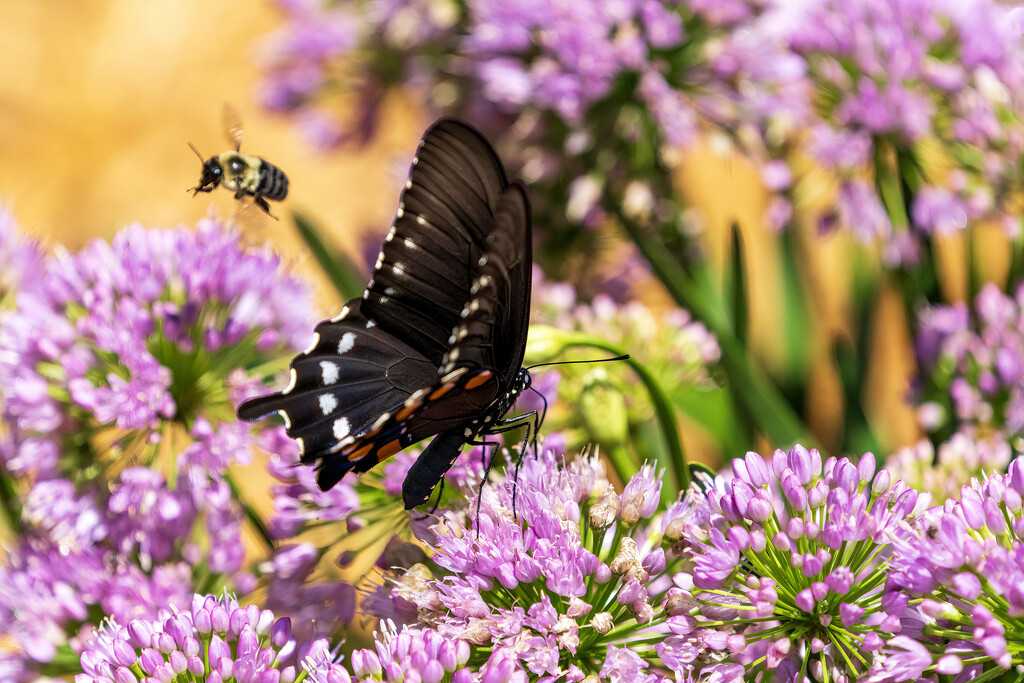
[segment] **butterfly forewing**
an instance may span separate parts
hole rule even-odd
[[[486,240],[493,228],[495,213],[502,193],[508,183],[500,161],[484,138],[477,132],[455,121],[442,119],[425,133],[411,168],[406,188],[402,193],[392,231],[386,240],[366,294],[366,311],[386,329],[438,364],[447,349],[449,336],[465,303],[475,265],[486,247]]]
[[[450,347],[442,361],[442,372],[449,372],[460,366],[475,368],[493,368],[499,372],[499,380],[503,387],[510,386],[521,365],[526,338],[530,291],[530,227],[528,206],[525,189],[517,183],[505,189],[495,219],[495,226],[487,240],[487,248],[476,264],[475,276],[457,326],[448,341]]]

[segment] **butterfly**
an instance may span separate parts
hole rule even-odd
[[[347,301],[339,315],[316,326],[314,343],[291,361],[291,383],[282,391],[243,402],[238,409],[239,418],[253,422],[277,411],[284,418],[287,434],[299,443],[302,463],[318,466],[318,486],[327,491],[349,472],[364,472],[397,452],[428,437],[435,437],[416,459],[402,485],[406,510],[424,503],[466,445],[527,424],[530,415],[504,419],[520,393],[530,387],[530,375],[522,367],[528,329],[532,262],[530,209],[524,185],[509,182],[499,157],[484,137],[469,125],[452,119],[440,119],[425,132],[414,157],[396,215],[362,297]]]

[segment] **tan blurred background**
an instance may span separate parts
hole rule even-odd
[[[256,68],[254,64],[259,38],[278,26],[274,7],[260,0],[186,0],[146,2],[127,0],[85,0],[45,2],[0,1],[0,198],[14,211],[24,231],[76,247],[94,235],[108,237],[130,221],[156,227],[192,223],[206,213],[213,202],[228,216],[237,206],[227,191],[193,197],[184,191],[198,180],[201,164],[185,143],[190,140],[206,157],[228,149],[221,120],[222,105],[229,101],[241,112],[246,129],[242,150],[262,156],[286,170],[292,182],[288,207],[311,212],[345,243],[359,228],[388,222],[395,191],[391,163],[413,149],[423,123],[399,104],[372,148],[325,155],[310,150],[286,122],[266,116],[255,104]],[[288,246],[293,245],[289,226],[258,220],[256,227]]]
[[[265,115],[255,103],[258,40],[278,26],[279,17],[268,1],[188,0],[141,2],[137,0],[0,0],[0,200],[12,209],[24,232],[74,248],[95,236],[108,237],[133,220],[152,227],[194,224],[214,203],[225,217],[238,209],[226,190],[194,198],[184,191],[197,181],[201,164],[185,144],[190,140],[206,157],[228,148],[221,120],[222,103],[231,102],[241,112],[245,125],[244,151],[264,157],[284,169],[291,180],[290,198],[274,212],[305,211],[327,230],[339,246],[354,250],[358,233],[370,228],[382,233],[393,212],[398,192],[393,170],[404,167],[426,122],[413,104],[393,97],[376,141],[366,149],[321,154],[309,148],[287,122]],[[761,223],[766,197],[751,167],[702,151],[684,163],[682,180],[691,203],[703,211],[712,259],[725,259],[725,226],[735,219],[743,224],[754,292],[752,332],[762,342],[758,351],[767,364],[778,362],[782,351],[776,345],[776,245]],[[910,359],[905,330],[896,325],[878,337],[870,415],[881,417],[883,437],[889,446],[906,444],[915,437],[904,402]],[[815,246],[810,286],[833,291],[815,302],[822,329],[843,329],[846,303],[834,290],[848,244],[838,237]],[[822,431],[840,417],[835,373],[826,359],[814,371],[816,403],[811,416]],[[247,227],[257,239],[272,241],[302,269],[307,261],[287,220],[276,223],[257,214]],[[324,287],[321,302],[327,312],[338,305]]]

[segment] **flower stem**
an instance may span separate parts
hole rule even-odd
[[[662,487],[662,501],[669,505],[676,497],[676,493],[687,489],[690,484],[690,478],[686,463],[686,459],[676,421],[675,411],[665,391],[646,367],[630,355],[625,360],[644,385],[651,399],[660,428],[664,437],[669,455],[668,462],[658,463],[668,469],[677,487],[676,491],[672,491],[667,487]],[[616,355],[627,355],[625,350],[601,338],[580,333],[567,334],[566,347],[593,348],[610,352]],[[626,482],[633,473],[621,471],[622,464],[618,458],[612,458],[612,464],[621,480]]]
[[[610,195],[606,200],[606,206],[612,207],[620,224],[634,242],[666,289],[679,305],[686,308],[716,336],[722,353],[721,365],[727,374],[738,398],[759,429],[778,447],[787,447],[798,442],[810,447],[818,447],[803,423],[778,389],[752,358],[743,344],[736,336],[721,306],[713,300],[712,293],[701,288],[691,276],[666,250],[662,244],[622,211],[620,201]]]

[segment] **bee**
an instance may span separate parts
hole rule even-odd
[[[228,151],[206,159],[190,141],[189,146],[203,162],[202,173],[197,186],[190,189],[195,197],[199,192],[210,192],[220,184],[234,193],[234,199],[240,200],[249,195],[254,203],[272,218],[277,219],[271,212],[267,200],[280,201],[287,197],[289,180],[281,169],[257,156],[239,153],[243,132],[240,115],[233,106],[226,104],[224,108],[225,135],[235,151]]]

